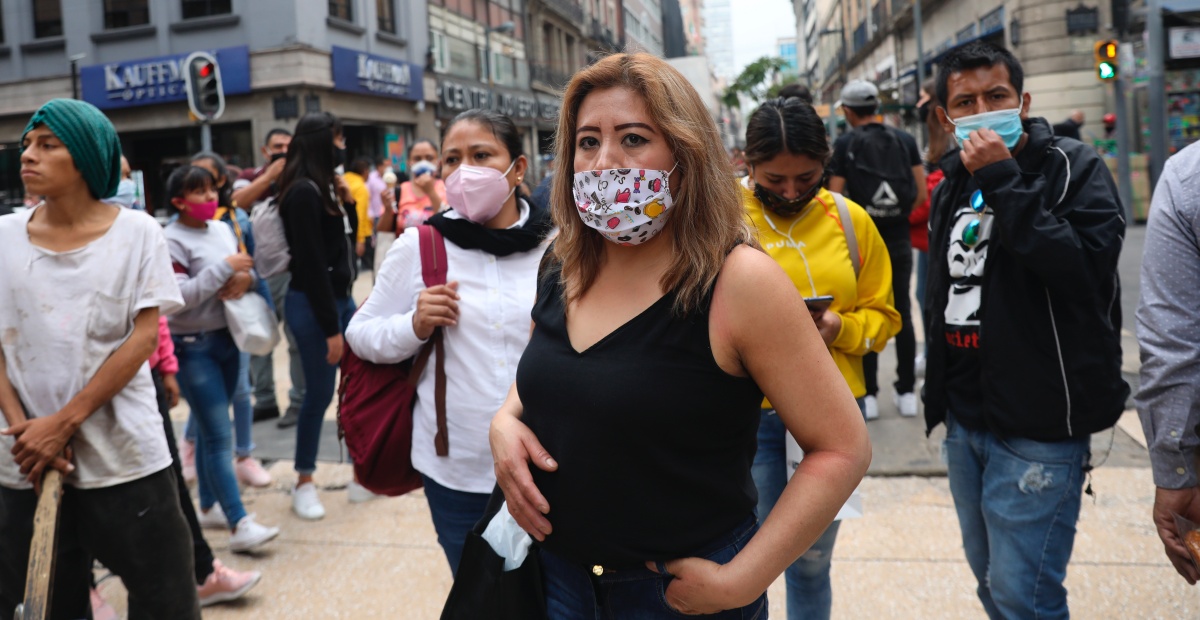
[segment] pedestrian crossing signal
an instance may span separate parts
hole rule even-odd
[[[1096,42],[1094,48],[1094,55],[1096,66],[1097,77],[1102,81],[1109,81],[1117,78],[1118,72],[1118,59],[1119,45],[1117,41],[1109,39]]]

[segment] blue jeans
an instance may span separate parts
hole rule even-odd
[[[326,358],[328,351],[325,334],[318,323],[306,294],[289,289],[284,306],[287,324],[296,338],[304,373],[306,388],[298,416],[295,458],[295,471],[301,475],[311,475],[315,470],[321,430],[325,413],[333,398],[338,367],[327,363]],[[352,298],[335,299],[341,331],[344,332],[355,310]]]
[[[593,575],[590,567],[581,566],[544,549],[539,549],[546,597],[548,620],[645,620],[701,617],[722,620],[765,620],[769,617],[766,592],[748,606],[702,616],[685,616],[670,606],[664,594],[673,578],[660,561],[655,571],[642,567],[607,571],[599,577]],[[721,564],[728,564],[749,541],[758,528],[756,520],[751,516],[741,525],[710,544],[685,556],[700,557]]]
[[[487,506],[490,494],[459,491],[442,486],[427,476],[422,475],[424,490],[429,506],[439,545],[443,548],[453,575],[457,574],[465,544],[466,536],[483,516]]]
[[[222,330],[192,335],[173,335],[173,341],[179,364],[177,378],[181,391],[191,410],[191,418],[195,421],[197,436],[195,461],[199,483],[200,508],[207,510],[219,502],[232,528],[246,515],[232,466],[230,402],[237,388],[241,353],[236,347],[228,331]]]
[[[253,412],[250,403],[251,387],[249,369],[250,357],[248,353],[241,352],[239,359],[238,377],[235,391],[232,397],[235,445],[234,453],[237,458],[243,458],[250,457],[255,446],[252,439]],[[185,430],[185,438],[194,443],[196,439],[196,426],[193,416],[189,416]]]
[[[808,550],[785,570],[788,620],[826,620],[830,618],[832,599],[830,576],[831,560],[840,522],[835,520]],[[764,409],[761,414],[758,436],[758,445],[752,468],[752,475],[758,491],[757,513],[760,521],[764,521],[780,497],[787,482],[787,468],[785,442],[787,431],[782,421],[774,410]]]
[[[1002,439],[989,432],[966,429],[947,416],[947,435],[944,444],[950,486],[960,524],[966,558],[978,582],[977,593],[989,618],[1069,618],[1067,593],[1063,583],[1073,546],[1085,472],[1090,460],[1090,438],[1085,437],[1059,442],[1043,442],[1020,438]]]

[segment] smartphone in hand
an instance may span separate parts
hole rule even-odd
[[[809,297],[803,299],[805,303],[811,313],[818,314],[827,311],[835,297],[826,294],[825,296]]]

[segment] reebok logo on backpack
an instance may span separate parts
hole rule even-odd
[[[917,188],[909,161],[908,148],[894,129],[877,124],[873,124],[854,130],[847,147],[846,193],[850,198],[861,205],[873,219],[907,219],[917,195]]]

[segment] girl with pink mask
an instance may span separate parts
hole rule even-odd
[[[406,228],[386,254],[370,297],[351,320],[345,341],[359,357],[375,363],[395,363],[412,357],[439,328],[444,339],[446,387],[444,419],[449,450],[435,448],[438,423],[435,402],[435,355],[418,381],[411,452],[412,464],[422,475],[438,539],[453,572],[457,571],[466,534],[484,513],[495,480],[487,433],[491,417],[504,401],[529,335],[529,314],[534,302],[537,270],[552,226],[548,211],[531,205],[518,191],[528,167],[517,128],[509,117],[492,111],[470,110],[457,116],[445,130],[441,166],[449,208],[426,221],[446,240],[447,285],[424,287],[418,229]]]
[[[199,482],[200,522],[206,526],[227,525],[231,530],[230,549],[235,552],[246,552],[276,538],[280,529],[261,525],[244,509],[232,464],[230,406],[237,384],[240,354],[228,330],[222,301],[241,297],[255,282],[252,257],[238,251],[238,242],[229,226],[213,219],[218,203],[213,176],[201,167],[183,166],[169,176],[166,191],[171,206],[179,212],[179,219],[164,229],[176,278],[186,304],[184,309],[168,318],[179,366],[177,378],[183,397],[187,401],[198,432],[195,461]]]

